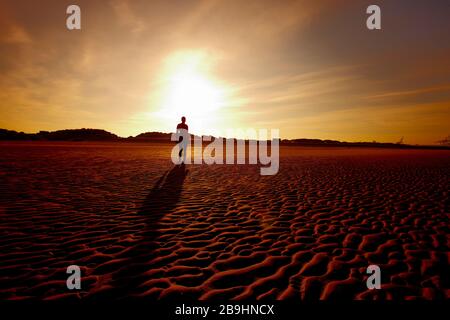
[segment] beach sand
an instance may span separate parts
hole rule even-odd
[[[104,300],[190,298],[205,300],[251,299],[297,299],[307,301],[322,299],[444,299],[450,297],[449,274],[450,150],[397,150],[379,149],[280,147],[280,172],[273,176],[260,176],[260,165],[189,165],[177,168],[169,160],[171,145],[127,143],[58,143],[54,142],[12,143],[2,142],[0,149],[0,300],[32,299],[100,301]],[[80,266],[82,273],[81,291],[68,291],[66,267],[73,264]],[[382,290],[368,290],[366,268],[372,264],[380,265]]]

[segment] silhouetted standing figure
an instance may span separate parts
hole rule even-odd
[[[180,163],[185,163],[186,161],[187,148],[188,144],[188,140],[183,138],[188,136],[188,125],[184,122],[186,122],[186,118],[183,116],[181,119],[182,122],[177,125],[177,130],[176,132],[179,138],[180,146],[179,144],[180,148],[179,153]],[[183,159],[181,162],[181,157],[183,157]]]

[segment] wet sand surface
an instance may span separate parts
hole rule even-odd
[[[300,299],[304,300],[331,299],[444,299],[450,297],[449,274],[450,151],[434,150],[398,150],[376,149],[280,147],[280,172],[273,176],[260,176],[260,165],[200,165],[174,166],[170,160],[171,145],[158,144],[93,143],[0,143],[0,299],[100,300],[190,298],[207,300],[222,299]],[[80,266],[82,273],[82,290],[73,292],[66,288],[66,268],[73,264]],[[368,290],[366,268],[372,264],[380,266],[382,274],[382,290]]]

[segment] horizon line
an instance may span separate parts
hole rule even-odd
[[[315,140],[323,142],[332,142],[346,144],[356,144],[360,143],[369,144],[386,144],[402,146],[407,146],[428,147],[426,146],[435,147],[449,147],[444,144],[440,144],[438,140],[433,144],[424,145],[418,144],[410,144],[401,142],[403,138],[398,142],[383,142],[374,140],[370,142],[371,141],[345,141],[330,139],[308,138],[305,137],[301,138],[290,138],[292,139],[278,137],[279,142],[285,141],[308,140]],[[53,130],[40,130],[36,132],[29,132],[13,130],[13,129],[0,128],[0,132],[2,130],[13,132],[20,134],[36,135],[40,133],[51,133],[61,131],[91,130],[97,130],[106,132],[115,136],[120,139],[125,139],[136,138],[140,135],[149,133],[171,134],[175,132],[149,131],[140,133],[134,136],[131,135],[127,137],[120,136],[113,132],[109,131],[105,129],[93,128],[81,127],[83,128],[69,128]],[[242,139],[233,137],[228,138],[220,136],[206,135],[205,134],[199,135],[190,132],[191,135],[200,137],[209,136],[213,138],[218,138],[240,140],[256,140],[246,138]],[[268,142],[275,139],[267,139]],[[259,141],[258,139],[255,141]]]

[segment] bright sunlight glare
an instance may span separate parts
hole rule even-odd
[[[178,121],[182,116],[186,116],[191,129],[194,131],[201,132],[213,127],[218,119],[218,112],[225,104],[226,96],[225,91],[225,87],[212,78],[209,72],[209,62],[205,53],[199,52],[181,52],[169,57],[167,61],[167,66],[163,82],[164,87],[160,112],[158,112],[159,116],[171,121]]]

